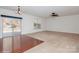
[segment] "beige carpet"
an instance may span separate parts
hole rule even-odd
[[[29,51],[25,51],[26,54],[26,52],[29,53],[53,53],[54,52],[59,53],[60,51],[60,53],[64,52],[68,53],[66,52],[79,52],[79,35],[77,34],[71,34],[58,32],[44,31],[45,32],[40,32],[27,35],[37,39],[44,41],[45,42],[41,44],[32,48],[32,49],[27,50]]]

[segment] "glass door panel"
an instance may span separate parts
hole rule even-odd
[[[3,51],[4,53],[9,52],[13,51],[12,50],[12,37],[10,36],[14,35],[12,33],[12,22],[11,24],[12,19],[8,18],[4,18],[2,19],[3,29],[2,35],[3,39]]]
[[[19,19],[11,18],[7,18],[3,17],[2,21],[3,29],[2,35],[3,41],[3,52],[14,52],[18,51],[19,52],[21,45],[20,46],[21,41],[20,43],[21,33],[21,20]]]
[[[2,33],[2,18],[0,16],[0,54],[3,50],[3,44]]]
[[[13,27],[13,41],[12,41],[13,43],[12,46],[13,44],[12,48],[13,46],[12,51],[13,52],[20,52],[21,50],[21,21],[18,19],[16,19],[12,21]]]

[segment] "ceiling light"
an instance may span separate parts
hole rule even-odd
[[[17,14],[21,15],[21,7],[19,6],[17,6]]]

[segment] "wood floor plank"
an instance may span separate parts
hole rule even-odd
[[[13,35],[12,40],[11,37],[8,38],[7,36],[5,39],[6,41],[7,39],[6,38],[11,39],[12,41],[11,42],[11,47],[7,46],[7,48],[13,49],[9,51],[12,53],[21,53],[30,49],[34,47],[35,46],[36,46],[41,43],[44,41],[42,41],[37,39],[24,35],[20,35],[18,36],[14,36]],[[0,52],[2,52],[2,50],[3,44],[1,40],[0,41]],[[6,42],[9,43],[9,41]],[[5,51],[5,53],[6,53],[6,52]],[[3,39],[3,40],[4,40],[4,39]]]

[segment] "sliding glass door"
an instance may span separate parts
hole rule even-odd
[[[9,52],[14,52],[18,51],[19,48],[20,50],[21,44],[20,46],[21,42],[21,39],[20,41],[21,37],[21,19],[17,19],[15,16],[15,18],[7,17],[2,17],[2,29],[1,27],[2,31],[1,31],[2,33],[1,37],[3,38],[1,38],[3,43],[2,44],[2,52],[6,52],[4,53]]]

